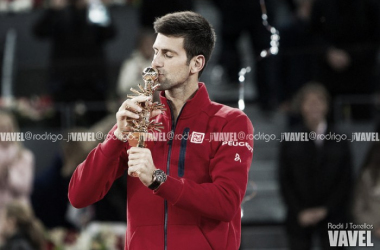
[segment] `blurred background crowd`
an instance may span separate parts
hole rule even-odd
[[[255,148],[246,197],[242,206],[242,249],[329,249],[327,223],[335,224],[348,222],[373,225],[372,241],[380,247],[380,142],[373,141],[323,140],[288,142],[265,139],[259,135],[280,137],[283,132],[314,132],[318,135],[346,135],[350,140],[353,132],[380,132],[380,97],[379,93],[380,53],[380,1],[374,0],[83,0],[0,0],[0,132],[32,132],[41,138],[22,142],[0,141],[0,250],[25,249],[123,249],[126,218],[125,190],[126,178],[118,179],[103,200],[85,209],[75,209],[69,203],[67,197],[68,183],[75,168],[100,141],[74,141],[54,140],[55,136],[61,134],[66,138],[69,132],[98,132],[107,133],[115,122],[115,112],[132,88],[142,81],[140,72],[151,63],[155,36],[151,26],[155,18],[174,11],[191,10],[201,13],[214,25],[217,36],[217,47],[200,81],[205,82],[212,100],[234,107],[238,107],[239,89],[244,83],[244,111],[250,118],[255,128]],[[245,81],[238,78],[246,68]]]

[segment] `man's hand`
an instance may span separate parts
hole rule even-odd
[[[317,223],[321,221],[326,218],[327,214],[327,209],[324,207],[316,207],[318,208],[314,208],[314,215],[316,222]]]
[[[298,221],[301,226],[305,227],[313,225],[314,219],[313,213],[312,213],[311,209],[307,209],[302,211],[301,211],[298,216]]]
[[[327,215],[327,209],[323,207],[319,207],[315,208],[312,208],[304,210],[299,213],[298,219],[299,223],[301,226],[305,227],[317,224],[319,222],[324,219]]]
[[[132,123],[132,119],[139,119],[139,114],[142,110],[139,103],[143,103],[147,101],[150,105],[152,97],[142,96],[137,96],[136,98],[125,100],[121,106],[120,106],[119,110],[116,114],[117,129],[114,132],[114,134],[119,140],[126,141],[129,132],[133,132],[131,128]],[[161,113],[161,110],[156,110],[151,114],[150,118],[154,117]]]
[[[327,53],[327,61],[330,66],[335,70],[339,72],[340,72],[347,69],[350,66],[351,62],[351,58],[349,54],[345,51],[340,49],[332,48],[330,48]]]
[[[144,96],[138,96],[138,97],[124,101],[120,107],[118,112],[116,114],[117,129],[114,132],[114,134],[119,140],[126,141],[129,132],[133,131],[130,127],[131,124],[129,123],[131,119],[138,119],[139,117],[138,113],[142,111],[142,110],[138,103],[144,102],[148,100],[148,97]]]
[[[127,152],[129,156],[128,165],[128,174],[132,176],[132,173],[137,173],[140,180],[145,186],[149,186],[152,182],[153,177],[153,173],[156,169],[154,165],[152,157],[151,152],[149,149],[145,148],[131,147]]]

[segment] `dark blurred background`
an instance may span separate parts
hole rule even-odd
[[[379,83],[380,7],[378,1],[365,0],[248,0],[214,0],[174,1],[132,0],[82,3],[73,1],[74,7],[68,7],[59,0],[48,2],[37,2],[0,0],[0,51],[1,107],[12,112],[19,124],[20,131],[38,134],[65,135],[69,131],[101,131],[107,134],[114,122],[114,115],[129,88],[122,75],[138,75],[144,65],[149,66],[151,51],[141,46],[152,34],[150,25],[155,17],[177,10],[193,10],[202,14],[213,24],[217,34],[217,47],[201,79],[206,85],[212,100],[238,108],[239,92],[239,70],[249,66],[251,71],[245,74],[244,112],[250,117],[255,129],[255,146],[246,198],[243,204],[242,249],[288,249],[288,213],[291,209],[279,178],[285,154],[302,157],[293,152],[283,153],[279,140],[266,140],[267,136],[275,135],[279,139],[282,132],[301,131],[297,125],[306,123],[301,108],[306,99],[300,102],[294,101],[299,91],[311,81],[326,88],[328,112],[323,120],[329,125],[322,133],[331,131],[352,137],[352,132],[378,132],[379,104]],[[22,144],[33,153],[35,161],[31,200],[36,216],[48,229],[59,228],[76,231],[91,221],[111,221],[121,223],[125,220],[123,181],[115,184],[114,190],[104,202],[86,211],[69,211],[65,188],[75,165],[84,159],[89,149],[96,145],[68,144],[64,141],[30,140]],[[347,143],[343,159],[349,158],[349,176],[344,186],[355,205],[355,184],[360,181],[372,141]],[[270,31],[270,26],[276,27],[280,37],[278,51],[269,48],[277,47],[275,33]],[[98,15],[94,20],[88,20],[88,8],[94,8]],[[113,211],[114,218],[102,218],[102,211]],[[316,185],[327,185],[329,179],[324,177]],[[315,248],[323,247],[322,242],[316,241],[311,244]],[[262,14],[267,14],[269,24],[263,23]],[[62,207],[60,212],[48,214],[56,207]],[[316,153],[315,159],[321,159],[327,155]],[[76,224],[74,218],[86,218]],[[310,159],[306,161],[305,168],[312,164]],[[314,130],[306,125],[306,131]],[[343,162],[339,157],[332,160]],[[294,162],[290,160],[289,169]]]

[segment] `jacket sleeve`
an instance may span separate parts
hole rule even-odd
[[[232,220],[237,213],[240,213],[240,206],[246,190],[248,178],[248,174],[253,155],[253,127],[250,121],[246,115],[241,115],[232,119],[226,124],[221,132],[236,132],[237,135],[241,130],[247,137],[238,141],[242,146],[234,146],[227,143],[221,143],[214,156],[210,161],[209,172],[212,182],[200,184],[188,179],[184,178],[177,179],[168,175],[167,181],[154,193],[165,199],[170,203],[180,208],[197,212],[205,217],[217,220],[228,222]]]
[[[85,161],[80,164],[74,172],[70,180],[68,196],[71,204],[77,208],[82,208],[90,205],[102,199],[109,190],[116,179],[123,175],[127,165],[126,154],[121,154],[126,150],[127,144],[120,141],[121,140],[116,139],[113,133],[116,128],[116,124],[113,129],[109,133],[106,140],[90,152]]]

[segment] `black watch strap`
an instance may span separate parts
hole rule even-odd
[[[156,169],[153,173],[152,179],[153,177],[153,182],[147,187],[152,190],[156,190],[159,186],[165,182],[167,177],[164,171],[160,170],[161,169]]]
[[[156,190],[161,184],[162,183],[157,180],[154,181],[147,187],[152,190]]]

